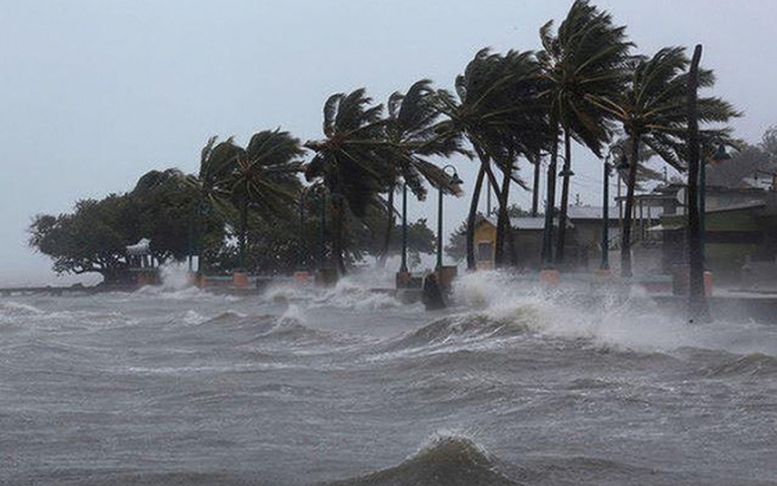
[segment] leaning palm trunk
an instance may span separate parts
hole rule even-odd
[[[540,183],[541,161],[540,157],[536,156],[531,162],[534,164],[533,183],[531,217],[537,217],[538,213],[539,193]]]
[[[564,128],[565,158],[562,172],[563,174],[561,199],[560,204],[559,224],[558,239],[556,243],[556,262],[563,265],[564,257],[564,251],[566,236],[566,222],[568,211],[569,189],[571,170],[571,147],[570,132],[568,128]],[[555,177],[556,173],[550,176]]]
[[[384,234],[384,239],[382,248],[377,261],[377,267],[381,269],[385,268],[390,246],[390,242],[392,234],[392,231],[395,225],[394,196],[395,185],[391,185],[388,192],[387,207],[387,217],[386,228]]]
[[[501,253],[503,245],[503,234],[500,229],[500,222],[502,207],[501,189],[500,188],[493,171],[491,169],[490,165],[484,166],[485,174],[487,178],[486,182],[493,191],[497,201],[497,219],[495,240],[494,249],[494,263],[496,267],[501,263]]]
[[[634,202],[634,198],[639,152],[640,136],[631,136],[631,160],[629,166],[627,185],[626,201],[623,220],[623,224],[621,238],[621,277],[625,278],[629,278],[633,277],[631,254],[631,239],[632,217]]]
[[[495,251],[495,267],[499,268],[505,266],[507,259],[505,253],[505,243],[509,238],[509,216],[507,210],[507,202],[509,194],[510,182],[510,174],[505,170],[503,174],[502,188],[496,192],[499,205],[498,209],[497,228]]]
[[[483,164],[481,163],[473,190],[467,222],[466,233],[466,248],[467,268],[470,272],[476,270],[476,264],[474,246],[474,233],[480,194],[485,175],[485,169]]]
[[[547,200],[546,205],[542,254],[543,266],[550,269],[553,265],[553,222],[556,186],[556,179],[555,174],[557,167],[558,144],[555,140],[551,147],[551,155],[548,169],[547,186]],[[552,133],[558,133],[558,122],[552,123]]]
[[[243,196],[241,204],[240,221],[239,248],[239,271],[244,272],[246,271],[246,259],[248,222],[248,200],[247,196]]]
[[[341,198],[333,198],[332,204],[333,210],[333,222],[335,227],[333,237],[333,254],[337,270],[340,275],[346,275],[347,271],[344,260],[343,249],[344,227],[344,216],[343,214],[344,206]]]

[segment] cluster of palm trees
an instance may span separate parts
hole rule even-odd
[[[625,217],[621,243],[623,276],[631,276],[631,213],[642,152],[648,150],[679,171],[686,170],[689,150],[688,139],[687,92],[689,60],[683,47],[663,48],[652,56],[634,54],[624,26],[614,25],[611,15],[585,0],[576,0],[555,32],[552,20],[540,28],[541,51],[510,50],[505,55],[486,49],[479,51],[455,80],[454,92],[433,88],[431,80],[419,80],[404,93],[392,93],[385,105],[375,104],[363,89],[331,95],[324,104],[323,138],[302,143],[279,130],[256,133],[245,149],[230,140],[216,145],[212,138],[203,151],[200,178],[204,197],[233,202],[245,214],[251,207],[278,215],[298,201],[303,187],[296,174],[303,171],[307,182],[321,187],[329,197],[333,229],[332,250],[339,272],[345,273],[343,238],[346,211],[359,219],[372,208],[386,213],[385,252],[394,223],[394,194],[401,187],[423,200],[429,185],[445,193],[459,194],[459,188],[433,159],[460,154],[476,160],[479,165],[467,220],[467,268],[476,267],[473,239],[479,201],[484,184],[497,196],[497,236],[494,262],[499,266],[506,263],[509,228],[508,201],[513,184],[539,192],[538,182],[543,158],[547,159],[544,261],[548,266],[563,264],[566,221],[572,163],[571,142],[583,145],[600,159],[616,145],[627,156]],[[715,139],[732,145],[727,120],[740,115],[730,104],[715,96],[698,98],[698,121],[705,125],[700,132],[701,143]],[[534,168],[534,184],[530,187],[518,173],[521,159]],[[711,71],[699,70],[699,87],[711,87],[715,81]],[[556,174],[561,178],[559,209],[556,213]],[[301,159],[305,148],[314,154],[307,164]],[[558,215],[558,236],[553,237],[554,218]],[[246,239],[242,230],[240,242],[242,255]],[[558,172],[558,158],[563,160],[562,171]]]

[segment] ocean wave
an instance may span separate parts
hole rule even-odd
[[[407,485],[440,486],[513,486],[521,484],[506,475],[500,468],[499,460],[490,456],[484,449],[468,439],[460,437],[441,437],[436,439],[416,455],[397,466],[354,479],[327,483],[331,486],[394,486]]]
[[[330,307],[343,309],[368,310],[379,310],[399,307],[403,305],[400,301],[396,299],[389,289],[371,288],[349,279],[341,279],[336,286],[321,293],[316,294],[310,301],[311,307]]]
[[[37,316],[45,315],[45,311],[31,305],[12,301],[7,302],[0,302],[0,319],[7,317]]]
[[[777,357],[759,353],[750,353],[736,358],[726,360],[722,363],[704,368],[703,373],[708,376],[715,377],[747,376],[754,377],[763,377],[777,374]]]
[[[388,350],[396,350],[433,344],[433,345],[467,341],[480,340],[496,337],[514,336],[524,334],[531,331],[533,322],[536,316],[531,309],[525,308],[509,318],[505,317],[498,319],[484,313],[467,313],[445,316],[405,335],[390,345]]]

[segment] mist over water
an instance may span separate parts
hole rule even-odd
[[[482,271],[456,280],[451,308],[427,313],[421,304],[403,304],[375,288],[387,287],[391,275],[373,273],[347,278],[329,290],[280,281],[258,296],[215,295],[188,286],[182,272],[171,270],[163,285],[125,294],[0,296],[0,483],[11,484],[515,485],[601,484],[708,485],[777,484],[777,325],[745,320],[691,326],[638,291],[607,288],[542,289],[505,274]]]

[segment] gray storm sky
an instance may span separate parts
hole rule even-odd
[[[279,127],[304,140],[321,137],[322,106],[327,96],[364,86],[377,103],[422,78],[431,78],[438,88],[451,88],[454,78],[480,48],[538,50],[538,29],[548,20],[562,21],[571,4],[571,0],[437,0],[433,1],[321,0],[244,1],[236,0],[0,0],[0,284],[59,283],[48,271],[50,260],[26,247],[26,229],[35,214],[70,212],[75,200],[128,191],[147,170],[177,167],[192,174],[198,170],[199,152],[209,135],[234,136],[242,144],[257,130]],[[766,128],[777,123],[777,56],[773,41],[777,2],[756,0],[611,0],[591,2],[612,14],[616,23],[624,26],[640,53],[651,54],[663,46],[704,44],[702,66],[715,70],[718,80],[712,94],[726,98],[746,114],[734,123],[736,136],[756,144]],[[584,203],[600,204],[600,164],[583,151],[577,150],[572,190]],[[446,201],[446,233],[464,219],[467,198]],[[411,217],[428,216],[430,226],[437,224],[434,197],[414,205]],[[453,159],[470,191],[475,163]],[[519,193],[514,201],[527,208],[531,196]]]

